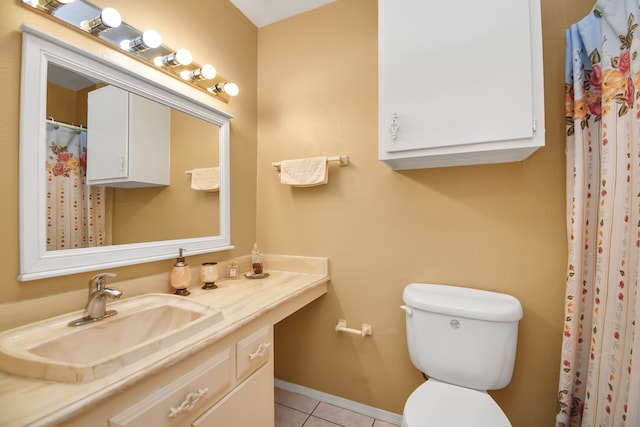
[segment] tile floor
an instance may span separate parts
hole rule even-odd
[[[353,412],[336,406],[307,397],[277,388],[275,388],[275,427],[399,427],[394,424],[372,418],[372,417]]]

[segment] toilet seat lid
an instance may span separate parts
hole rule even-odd
[[[442,427],[511,427],[511,424],[505,414],[487,392],[470,389],[441,382],[433,379],[429,379],[411,394],[405,405],[403,417],[405,425],[409,427],[437,426]]]

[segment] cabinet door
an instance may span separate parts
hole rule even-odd
[[[380,26],[380,104],[379,135],[382,152],[407,156],[413,150],[431,150],[439,154],[452,147],[466,147],[489,143],[531,140],[535,129],[533,72],[534,68],[532,31],[539,31],[532,23],[531,10],[535,8],[526,0],[465,0],[453,2],[437,2],[433,0],[379,0]]]
[[[129,136],[129,94],[125,91],[113,86],[107,86],[88,93],[88,122],[87,143],[88,147],[87,160],[87,177],[89,181],[127,178],[129,173],[128,168]]]
[[[159,103],[135,94],[130,94],[129,99],[130,104],[129,131],[130,146],[129,151],[129,173],[131,181],[144,182],[156,185],[170,185],[170,129],[171,117],[170,108]]]

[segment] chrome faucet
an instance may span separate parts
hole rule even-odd
[[[88,299],[84,311],[84,316],[68,323],[69,326],[78,326],[100,320],[117,314],[117,310],[106,310],[106,297],[119,298],[123,293],[117,288],[110,288],[106,286],[106,279],[109,277],[115,277],[116,273],[101,273],[92,277],[89,282]]]

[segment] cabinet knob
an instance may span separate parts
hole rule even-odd
[[[389,126],[389,129],[391,133],[391,137],[394,142],[397,138],[397,134],[400,126],[399,121],[398,115],[397,113],[393,113],[391,117],[392,118],[391,122]]]

